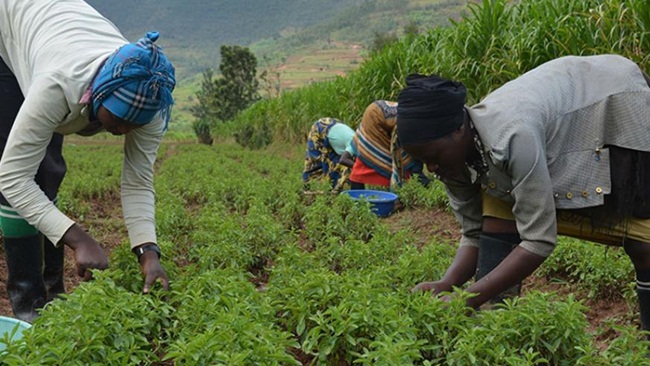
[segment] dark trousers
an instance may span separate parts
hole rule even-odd
[[[62,245],[56,248],[49,240],[45,240],[41,233],[35,235],[3,237],[6,261],[8,272],[6,285],[14,316],[20,320],[31,322],[39,315],[38,311],[49,301],[65,292],[63,277],[64,267],[64,249]],[[10,132],[24,99],[15,76],[4,62],[0,59],[0,154],[4,154]],[[50,200],[55,200],[66,171],[66,165],[62,155],[63,136],[59,134],[53,134],[44,158],[39,166],[34,180]],[[5,197],[0,194],[0,204],[10,206]]]
[[[4,150],[6,145],[9,134],[12,128],[17,114],[23,102],[24,98],[17,81],[14,75],[5,63],[0,58],[0,154],[4,154]],[[35,178],[36,182],[45,193],[50,200],[55,200],[60,186],[66,172],[66,165],[62,153],[63,136],[55,132],[47,149],[46,155],[40,165]],[[0,201],[3,205],[10,205],[1,194]]]

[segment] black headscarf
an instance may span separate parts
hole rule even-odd
[[[466,88],[462,83],[444,79],[435,75],[427,76],[416,74],[410,74],[406,80],[406,87],[399,93],[397,112],[397,129],[400,142],[402,146],[407,146],[437,139],[446,136],[460,127],[464,120],[464,107],[466,99]]]

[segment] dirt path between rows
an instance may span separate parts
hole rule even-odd
[[[595,332],[599,328],[605,329],[597,339],[600,348],[604,348],[609,340],[617,336],[617,332],[610,326],[609,321],[617,325],[628,324],[634,324],[638,326],[636,303],[630,305],[623,299],[588,299],[579,285],[575,285],[564,283],[555,283],[546,278],[533,275],[524,281],[522,287],[522,295],[533,289],[548,292],[554,292],[564,297],[572,294],[579,299],[583,299],[584,303],[589,309],[586,313],[586,317],[590,324],[589,331]],[[388,225],[393,232],[407,228],[417,235],[416,245],[423,245],[433,240],[448,245],[456,246],[460,235],[460,228],[453,215],[449,212],[438,208],[430,209],[416,209],[400,211],[386,219]],[[630,310],[631,306],[636,308]]]
[[[434,240],[445,245],[455,245],[460,235],[458,224],[452,214],[442,209],[428,209],[417,208],[402,210],[392,215],[384,221],[391,231],[395,232],[401,229],[407,229],[416,234],[416,245],[421,246]],[[115,193],[107,195],[92,202],[92,208],[80,223],[84,228],[90,228],[96,240],[102,244],[107,255],[127,237],[127,232],[123,224],[119,194]],[[585,304],[591,309],[586,314],[591,326],[591,330],[605,326],[606,320],[612,320],[616,324],[638,323],[635,316],[631,316],[636,312],[631,312],[627,303],[622,300],[586,300]],[[522,293],[534,288],[544,291],[554,291],[561,295],[576,294],[576,297],[581,298],[576,286],[555,283],[551,283],[546,279],[533,276],[524,282]],[[0,315],[12,316],[11,308],[6,291],[7,270],[6,266],[3,246],[0,246]],[[66,247],[65,285],[68,292],[73,291],[80,281],[76,271],[73,252]],[[601,336],[601,342],[616,336],[615,330],[609,330]],[[176,147],[168,147],[161,160],[165,160],[176,152]],[[72,216],[73,221],[79,219]]]

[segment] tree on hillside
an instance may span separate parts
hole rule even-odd
[[[396,34],[392,32],[381,32],[375,31],[371,46],[370,47],[370,52],[373,54],[379,53],[388,46],[397,42],[398,42],[398,38]]]
[[[221,77],[215,77],[212,68],[204,71],[200,91],[196,94],[199,104],[191,108],[192,113],[196,119],[194,123],[194,129],[200,142],[211,143],[211,138],[209,134],[210,127],[219,121],[230,121],[240,112],[259,99],[258,89],[259,83],[256,77],[257,71],[257,60],[255,56],[247,47],[221,45],[221,60],[220,67]]]
[[[408,24],[404,26],[404,35],[407,37],[412,37],[410,38],[416,37],[419,33],[420,35],[420,28],[418,22],[414,20],[410,20]]]
[[[281,96],[281,75],[280,68],[286,61],[286,57],[282,57],[277,63],[273,63],[268,55],[263,55],[262,57],[264,70],[259,74],[260,89],[262,89],[263,97],[268,98],[275,98]]]

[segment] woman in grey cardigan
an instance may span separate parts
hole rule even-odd
[[[78,224],[59,211],[55,204],[58,190],[66,170],[65,163],[61,155],[62,135],[74,133],[89,135],[105,130],[115,135],[125,135],[121,192],[123,211],[132,249],[137,256],[145,278],[144,292],[158,279],[168,287],[168,280],[159,260],[160,251],[157,245],[154,214],[153,163],[169,118],[169,111],[173,102],[171,94],[175,84],[174,69],[155,42],[159,35],[152,31],[135,43],[129,43],[113,24],[82,0],[34,0],[28,1],[0,0],[0,91],[2,98],[0,105],[0,148],[2,152],[0,163],[0,219],[9,272],[7,286],[14,314],[22,320],[32,321],[46,301],[63,292],[63,245],[69,246],[74,252],[79,276],[90,279],[90,269],[102,269],[108,267],[108,261],[100,245]]]
[[[623,246],[635,267],[643,330],[650,330],[650,91],[647,77],[637,65],[624,57],[613,55],[565,57],[545,63],[497,89],[475,106],[465,107],[465,89],[462,84],[434,76],[411,76],[399,96],[398,129],[401,142],[407,152],[426,163],[429,170],[436,173],[446,186],[451,205],[462,226],[460,245],[454,262],[440,281],[417,284],[416,290],[448,291],[454,286],[461,286],[476,274],[476,280],[467,290],[478,295],[468,300],[468,306],[477,307],[519,283],[536,269],[554,249],[558,233],[605,244]]]

